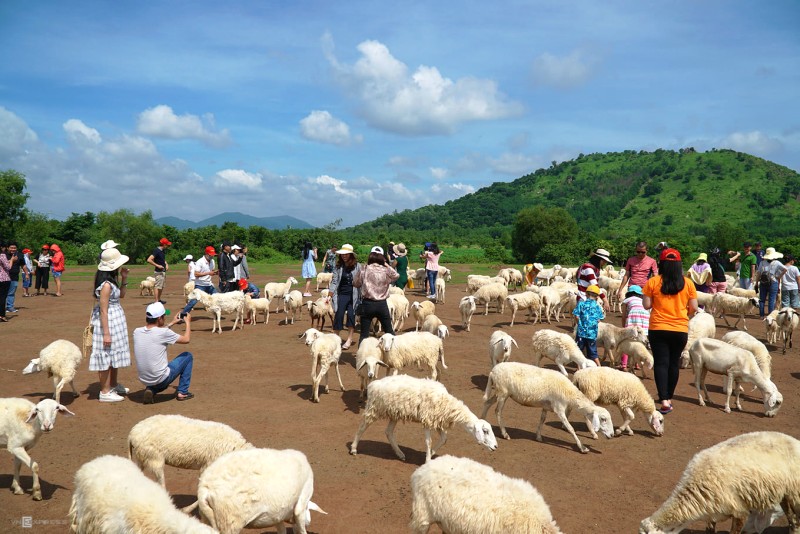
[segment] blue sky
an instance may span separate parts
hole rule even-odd
[[[81,2],[4,0],[0,5],[0,169],[14,168],[28,176],[29,208],[62,220],[72,212],[150,209],[155,217],[175,216],[196,221],[224,211],[239,211],[256,216],[292,215],[319,226],[340,219],[345,227],[394,211],[446,202],[497,181],[507,181],[582,153],[631,150],[733,148],[800,170],[800,1],[675,1],[381,2],[249,1]]]

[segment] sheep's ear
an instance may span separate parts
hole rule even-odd
[[[599,416],[597,412],[595,412],[592,417],[592,422],[593,430],[596,432],[600,430],[600,420]]]
[[[59,404],[56,409],[60,412],[66,416],[74,416],[75,414],[69,410],[66,406]]]
[[[512,343],[518,348],[519,348],[519,346],[515,340],[513,339],[515,338],[510,338]]]
[[[356,370],[357,372],[366,365],[366,360],[365,360],[361,362],[361,364],[356,367]]]
[[[391,368],[386,363],[380,360],[379,360],[375,363],[379,366],[382,366],[388,369]]]
[[[23,369],[22,374],[28,374],[38,372],[40,371],[39,364],[41,360],[37,358],[31,360],[27,366]]]
[[[34,419],[36,418],[38,411],[36,406],[34,406],[30,411],[25,421],[25,423],[29,423],[30,422]]]

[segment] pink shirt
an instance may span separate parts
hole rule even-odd
[[[629,285],[637,285],[643,288],[651,276],[658,275],[658,267],[656,261],[652,258],[646,255],[641,259],[636,256],[630,257],[627,261],[624,267],[629,276]]]
[[[9,282],[10,280],[9,272],[11,269],[11,262],[4,253],[0,253],[0,282]],[[5,303],[2,304],[5,305]]]
[[[443,252],[436,254],[430,251],[425,252],[426,262],[426,270],[435,271],[439,271],[439,258]]]

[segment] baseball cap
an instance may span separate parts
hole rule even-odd
[[[241,247],[238,245],[234,244],[231,248],[233,250],[241,250]]]
[[[205,249],[205,254],[207,255],[214,256],[216,255],[215,248],[212,246],[207,246]]]
[[[156,302],[147,306],[146,311],[146,316],[153,319],[158,318],[164,315],[169,315],[170,311],[165,309],[162,303]]]
[[[168,246],[172,244],[167,238],[161,238],[159,242],[161,244],[159,245]]]
[[[183,261],[192,260],[193,260],[193,255],[189,254],[187,254],[183,259]]]
[[[243,291],[244,290],[248,288],[248,281],[245,279],[239,279],[238,281],[238,285],[239,289]]]
[[[661,261],[667,260],[668,261],[681,261],[681,257],[679,251],[673,248],[667,248],[662,250],[660,254],[659,259]]]
[[[384,251],[382,247],[378,246],[373,246],[370,252],[373,253],[377,253],[383,255],[384,253]]]

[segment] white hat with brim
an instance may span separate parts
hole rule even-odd
[[[183,258],[183,261],[192,260],[193,260],[193,255],[189,254]]]
[[[98,270],[103,271],[113,271],[126,263],[129,259],[129,257],[120,253],[117,248],[110,248],[103,251],[101,255],[101,260],[98,266]]]
[[[771,260],[783,258],[783,254],[776,251],[774,247],[767,247],[766,251],[763,257],[764,259]]]
[[[537,270],[537,271],[541,271],[544,269],[543,264],[539,263],[533,263],[533,268]]]
[[[354,250],[352,245],[350,244],[343,244],[336,252],[336,254],[354,254]]]
[[[382,247],[378,246],[373,246],[370,252],[373,253],[377,253],[383,255],[384,253],[384,251]]]
[[[100,245],[101,250],[106,250],[112,248],[116,248],[120,245],[113,240],[108,240],[103,243]]]
[[[593,255],[598,257],[603,260],[604,260],[610,264],[614,264],[613,263],[610,258],[610,254],[607,250],[600,248],[598,248],[594,253]]]
[[[402,256],[406,256],[407,252],[406,245],[405,247],[404,243],[399,243],[399,244],[392,246],[393,250],[396,255],[402,257]]]

